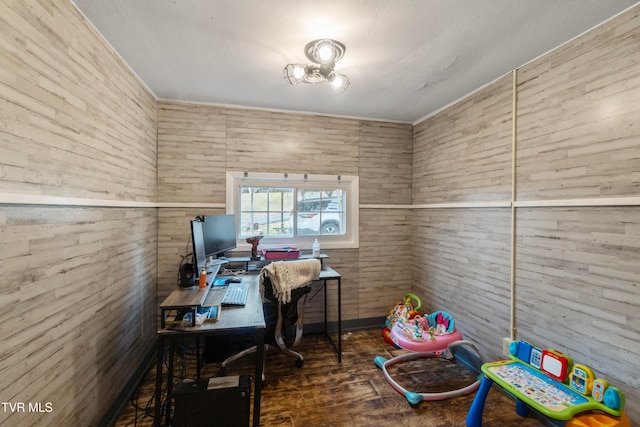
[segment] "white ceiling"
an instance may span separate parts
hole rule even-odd
[[[72,0],[159,99],[167,99],[406,122],[413,123],[597,25],[634,4],[635,0],[279,0]],[[351,84],[345,93],[335,94],[326,83],[291,86],[282,78],[285,64],[307,62],[303,49],[306,43],[317,38],[333,38],[346,44],[346,54],[336,65],[336,71],[349,75]]]

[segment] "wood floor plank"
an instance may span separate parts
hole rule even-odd
[[[352,427],[416,427],[441,427],[464,426],[467,413],[475,394],[439,401],[422,402],[414,407],[387,383],[381,371],[372,361],[375,356],[392,357],[407,352],[392,347],[383,339],[379,330],[347,332],[343,344],[343,363],[338,365],[336,355],[321,335],[305,335],[296,349],[305,356],[303,368],[296,368],[292,357],[276,352],[268,352],[266,362],[266,385],[262,392],[261,427]],[[483,425],[488,427],[543,426],[541,422],[531,417],[524,419],[515,414],[515,402],[499,391],[492,389],[485,405]],[[458,388],[460,382],[469,381],[469,375],[459,366],[448,373],[434,376],[436,370],[443,371],[450,363],[438,357],[421,368],[419,361],[408,363],[400,376],[419,387],[433,387],[433,381],[453,381]],[[155,375],[155,366],[142,381],[135,403],[141,408],[136,414],[134,403],[127,406],[114,426],[152,426],[153,403],[152,398]],[[227,375],[240,375],[254,372],[254,358],[250,356],[228,365]],[[195,377],[195,361],[193,349],[187,348],[187,377]],[[220,363],[206,363],[203,369],[203,377],[217,376]],[[145,416],[145,407],[149,407],[149,415]],[[177,363],[176,372],[181,367]]]

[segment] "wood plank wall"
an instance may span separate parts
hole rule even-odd
[[[175,287],[179,262],[191,249],[186,247],[189,237],[188,221],[198,214],[225,214],[225,172],[229,171],[306,173],[336,175],[359,175],[361,199],[373,204],[410,203],[411,125],[311,115],[241,109],[163,101],[158,106],[158,174],[160,178],[159,203],[178,203],[176,207],[159,208],[159,267],[158,298],[162,299]],[[409,272],[404,244],[410,234],[410,226],[405,213],[388,212],[384,209],[371,208],[361,213],[360,229],[361,249],[347,250],[323,249],[331,258],[328,263],[343,275],[343,319],[354,319],[384,316],[397,297],[397,288],[409,289]],[[306,322],[321,322],[323,300],[319,294],[308,307]],[[391,298],[382,304],[375,298],[376,292],[392,282]],[[330,320],[337,320],[335,293],[329,293]],[[391,236],[394,240],[393,251],[388,251],[383,244]],[[185,203],[202,203],[202,208],[189,207]],[[403,273],[396,276],[398,266]]]
[[[517,338],[566,352],[621,388],[627,397],[627,411],[634,424],[640,422],[640,203],[640,129],[637,125],[640,114],[640,5],[515,71],[516,83],[511,74],[414,126],[413,203],[417,208],[415,245],[424,249],[413,254],[417,291],[426,294],[433,307],[453,311],[464,336],[478,342],[488,358],[501,358],[501,337],[510,335],[510,324],[513,320]],[[514,257],[515,317],[510,316],[511,239],[515,240]],[[506,199],[514,205],[515,232],[511,231],[511,207],[491,208],[491,201]],[[515,176],[511,175],[512,137],[516,137]],[[511,130],[514,89],[517,96],[515,133]],[[464,205],[475,200],[486,208]],[[509,189],[515,179],[515,195],[512,199]],[[467,112],[480,110],[483,114],[470,116]],[[497,161],[493,168],[487,152]],[[435,205],[447,201],[448,207]]]
[[[0,206],[0,353],[1,401],[25,404],[25,411],[0,411],[0,426],[97,425],[150,350],[155,340],[157,234],[156,209],[143,207],[156,201],[156,100],[69,1],[5,1],[0,2],[0,190],[3,202]],[[43,412],[29,411],[28,404],[42,404]],[[32,201],[29,205],[20,204],[25,198]]]
[[[509,200],[511,196],[511,185],[512,105],[511,78],[503,77],[478,93],[456,104],[416,125],[414,129],[413,170],[412,180],[413,204],[430,204],[448,202],[484,202]]]
[[[512,79],[507,75],[475,94],[414,126],[413,185],[413,205],[424,209],[414,209],[414,223],[413,282],[417,293],[424,298],[425,311],[445,310],[452,314],[464,336],[476,342],[483,353],[495,357],[500,350],[502,337],[509,336],[510,311],[509,307],[510,281],[510,209],[491,209],[492,202],[507,202],[511,199],[512,97]],[[468,207],[465,203],[487,204],[479,208]],[[447,208],[428,209],[448,202]]]
[[[331,265],[343,273],[343,319],[383,316],[407,289],[424,294],[426,307],[451,310],[465,336],[478,342],[488,358],[499,358],[502,336],[508,336],[511,320],[516,321],[518,337],[559,347],[619,385],[627,393],[631,418],[640,422],[638,286],[639,278],[638,149],[638,7],[517,71],[517,198],[512,198],[513,83],[509,75],[417,125],[208,106],[156,101],[70,3],[50,0],[0,1],[0,193],[63,198],[60,205],[5,203],[0,207],[1,323],[0,373],[3,377],[3,402],[53,402],[52,413],[2,413],[0,425],[95,425],[153,344],[158,302],[175,286],[180,259],[188,250],[188,220],[197,214],[224,213],[224,174],[226,170],[360,175],[360,250],[328,250]],[[510,238],[516,239],[516,318],[509,318]],[[545,203],[586,198],[590,203],[569,208]],[[321,320],[321,305],[314,299],[307,322]],[[511,209],[495,205],[516,203],[516,235],[511,233]],[[177,207],[148,208],[155,203],[175,203]],[[336,319],[334,295],[328,302]],[[203,208],[188,205],[196,200]]]
[[[411,267],[407,262],[411,257],[410,235],[413,231],[411,212],[405,208],[411,203],[411,173],[412,127],[397,124],[369,122],[363,121],[360,134],[358,175],[360,179],[360,247],[358,255],[359,273],[359,281],[358,310],[360,318],[376,317],[382,315],[386,316],[403,295],[411,290]],[[386,205],[382,209],[378,205]]]

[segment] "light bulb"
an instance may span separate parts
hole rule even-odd
[[[344,92],[347,88],[349,84],[349,80],[347,76],[343,74],[332,73],[329,77],[328,81],[331,86],[336,93],[340,93]]]
[[[326,63],[332,61],[335,55],[335,51],[333,47],[327,42],[321,44],[318,46],[318,50],[317,52],[318,58],[322,63]]]
[[[337,88],[343,85],[343,82],[344,80],[341,75],[336,75],[335,78],[329,83],[335,88]]]
[[[297,65],[295,65],[293,71],[293,75],[296,79],[301,80],[305,73],[305,71],[304,67]]]
[[[301,64],[288,64],[284,69],[284,77],[287,82],[292,85],[295,85],[305,80],[306,70],[306,66]]]

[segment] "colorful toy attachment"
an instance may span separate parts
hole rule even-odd
[[[552,378],[556,379],[557,381],[564,382],[566,379],[570,368],[573,362],[571,358],[556,350],[550,349],[543,349],[542,354],[541,365],[540,369]]]
[[[420,298],[414,294],[410,293],[404,294],[404,296],[402,301],[396,303],[395,307],[391,310],[389,315],[386,320],[385,324],[389,329],[398,321],[407,321],[419,314],[418,310],[422,307],[422,302]],[[415,304],[412,302],[415,301]]]
[[[579,364],[575,364],[572,369],[569,375],[569,379],[571,388],[584,395],[588,395],[592,393],[591,392],[593,386],[594,376],[593,371],[589,368],[583,365]]]
[[[605,390],[609,387],[609,383],[603,379],[595,379],[593,383],[592,398],[597,402],[602,403],[604,400],[604,394]]]
[[[418,311],[421,307],[422,303],[419,297],[412,293],[406,293],[404,296],[402,301],[396,303],[395,307],[391,311],[385,322],[385,324],[382,329],[382,336],[388,343],[397,348],[400,348],[393,340],[391,336],[391,329],[397,321],[405,322],[412,319],[420,313]],[[413,303],[415,300],[415,306]]]

